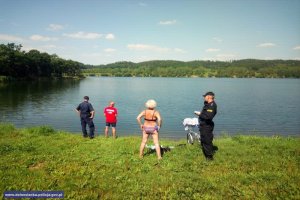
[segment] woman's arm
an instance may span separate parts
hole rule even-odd
[[[141,129],[143,129],[143,125],[141,121],[141,119],[144,115],[145,112],[143,111],[136,117],[138,118],[136,118],[139,125],[140,125]]]
[[[162,119],[160,114],[157,110],[155,113],[155,117],[157,118],[157,124],[160,128],[162,124]]]

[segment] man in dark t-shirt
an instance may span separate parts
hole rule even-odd
[[[86,127],[87,124],[89,127],[89,135],[90,139],[92,139],[94,138],[94,134],[95,128],[93,121],[94,115],[95,112],[91,103],[89,103],[89,98],[88,96],[84,96],[84,101],[77,106],[76,110],[80,116],[81,123],[82,129],[83,137],[88,137]]]

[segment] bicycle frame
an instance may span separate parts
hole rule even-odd
[[[198,126],[196,125],[187,125],[188,130],[186,130],[187,134],[187,143],[192,144],[193,144],[195,140],[198,140],[199,144],[200,142],[200,135],[199,133],[195,131],[195,128],[199,129],[198,128]]]

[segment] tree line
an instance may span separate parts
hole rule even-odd
[[[83,64],[75,61],[63,59],[54,54],[50,55],[46,53],[42,53],[37,50],[31,50],[27,52],[21,50],[22,45],[18,45],[13,43],[8,43],[7,45],[4,44],[0,44],[0,75],[9,77],[20,78],[29,78],[52,77],[57,77],[59,78],[64,77],[68,77],[81,76],[81,70],[84,66]]]
[[[156,60],[137,63],[131,62],[117,62],[105,65],[86,65],[75,61],[63,59],[54,54],[50,55],[46,53],[42,53],[37,50],[31,50],[27,52],[21,50],[22,45],[17,45],[13,43],[0,44],[0,76],[23,78],[56,77],[70,77],[81,76],[82,74],[89,75],[125,77],[246,77],[269,78],[300,78],[300,60],[264,60],[250,59],[227,61],[201,61],[199,60],[186,62],[171,60]]]
[[[83,70],[84,74],[89,75],[111,76],[122,77],[234,77],[243,78],[247,77],[266,78],[300,78],[300,60],[269,60],[243,59],[245,60],[221,61],[191,61],[187,62],[170,60],[162,60],[142,62],[138,63],[128,62],[118,62],[110,64],[91,67],[91,66]]]

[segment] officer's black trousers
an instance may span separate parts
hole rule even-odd
[[[212,140],[213,142],[213,132],[214,126],[213,124],[211,125],[200,125],[200,134],[201,138],[200,138],[202,150],[204,155],[205,155],[206,159],[213,159],[213,155],[214,151],[213,146]]]
[[[87,137],[87,134],[86,125],[90,126],[89,127],[89,134],[90,132],[89,136],[92,138],[94,137],[94,133],[95,127],[93,121],[93,119],[88,117],[81,117],[81,123],[83,135],[85,137]]]

